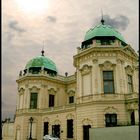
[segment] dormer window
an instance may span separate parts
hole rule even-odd
[[[110,39],[101,39],[100,42],[101,40],[101,45],[110,45],[114,43],[114,40]]]

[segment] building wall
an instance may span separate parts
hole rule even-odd
[[[88,125],[94,128],[105,127],[105,113],[117,113],[117,125],[126,125],[131,122],[131,114],[134,110],[135,118],[135,123],[138,124],[138,82],[138,78],[137,57],[130,50],[129,53],[124,49],[117,47],[92,47],[79,52],[74,58],[74,65],[76,68],[76,74],[68,77],[60,76],[52,77],[46,74],[42,74],[34,75],[28,74],[20,77],[17,81],[18,87],[17,102],[16,119],[15,119],[13,136],[18,140],[26,140],[29,136],[30,128],[30,124],[29,120],[31,116],[33,119],[33,131],[32,129],[33,138],[39,140],[43,138],[43,125],[45,121],[49,122],[49,134],[52,134],[52,125],[60,124],[60,130],[63,131],[60,135],[61,140],[67,140],[67,119],[73,119],[74,123],[73,130],[74,134],[74,138],[70,140],[83,140],[83,126]],[[115,94],[104,94],[103,83],[103,71],[113,71],[114,76],[114,80]],[[30,94],[33,92],[38,93],[38,100],[37,109],[30,109]],[[128,89],[128,81],[127,74],[132,75],[133,79],[133,91],[131,94]],[[49,107],[49,94],[55,95],[55,103],[54,107]],[[74,103],[69,104],[69,97],[74,95]],[[6,136],[4,135],[4,136],[6,140]]]
[[[2,126],[2,139],[7,140],[14,140],[15,139],[14,134],[15,133],[14,130],[14,126],[15,126],[14,122],[6,121],[8,122],[3,123]]]

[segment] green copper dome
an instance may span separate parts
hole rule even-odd
[[[95,37],[115,37],[121,41],[125,43],[125,41],[122,35],[112,27],[109,25],[103,24],[103,23],[99,25],[98,25],[93,28],[91,28],[91,29],[87,31],[85,36],[84,41],[86,41]]]
[[[48,58],[44,56],[38,56],[32,59],[26,64],[25,69],[34,68],[39,68],[43,67],[49,70],[51,70],[57,72],[57,70],[56,66],[54,62]]]

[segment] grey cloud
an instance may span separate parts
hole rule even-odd
[[[2,120],[6,120],[4,119],[8,117],[9,118],[13,118],[15,113],[16,108],[15,110],[16,106],[16,105],[11,104],[11,102],[6,101],[2,101],[2,105],[1,103],[2,107],[2,113],[3,111],[2,116]]]
[[[108,15],[104,15],[103,17],[105,21],[106,24],[108,24],[117,29],[125,30],[127,27],[129,23],[129,21],[128,17],[127,17],[123,15],[117,15],[116,17],[112,18]],[[99,22],[99,19],[96,19],[95,21],[96,23]]]
[[[55,18],[57,17],[52,16],[48,16],[47,19],[48,23],[49,22],[55,23],[57,19]]]
[[[19,32],[20,33],[25,32],[25,29],[21,28],[18,24],[18,22],[14,20],[15,21],[10,21],[9,23],[9,27],[15,31]]]

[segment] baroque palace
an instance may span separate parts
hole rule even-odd
[[[77,53],[73,58],[73,64],[77,71],[74,74],[69,76],[65,72],[65,76],[59,75],[55,63],[44,55],[44,51],[42,49],[41,55],[32,59],[25,65],[25,69],[21,71],[17,80],[18,88],[17,99],[16,114],[14,122],[6,121],[3,125],[3,133],[2,138],[5,140],[28,140],[26,139],[42,140],[44,135],[49,134],[55,134],[62,140],[89,140],[89,128],[94,128],[116,126],[133,125],[137,125],[139,120],[138,101],[138,81],[138,56],[134,50],[124,39],[122,35],[111,26],[106,24],[104,20],[102,19],[100,24],[92,28],[86,32],[84,40],[81,44],[81,46],[77,48]]]

